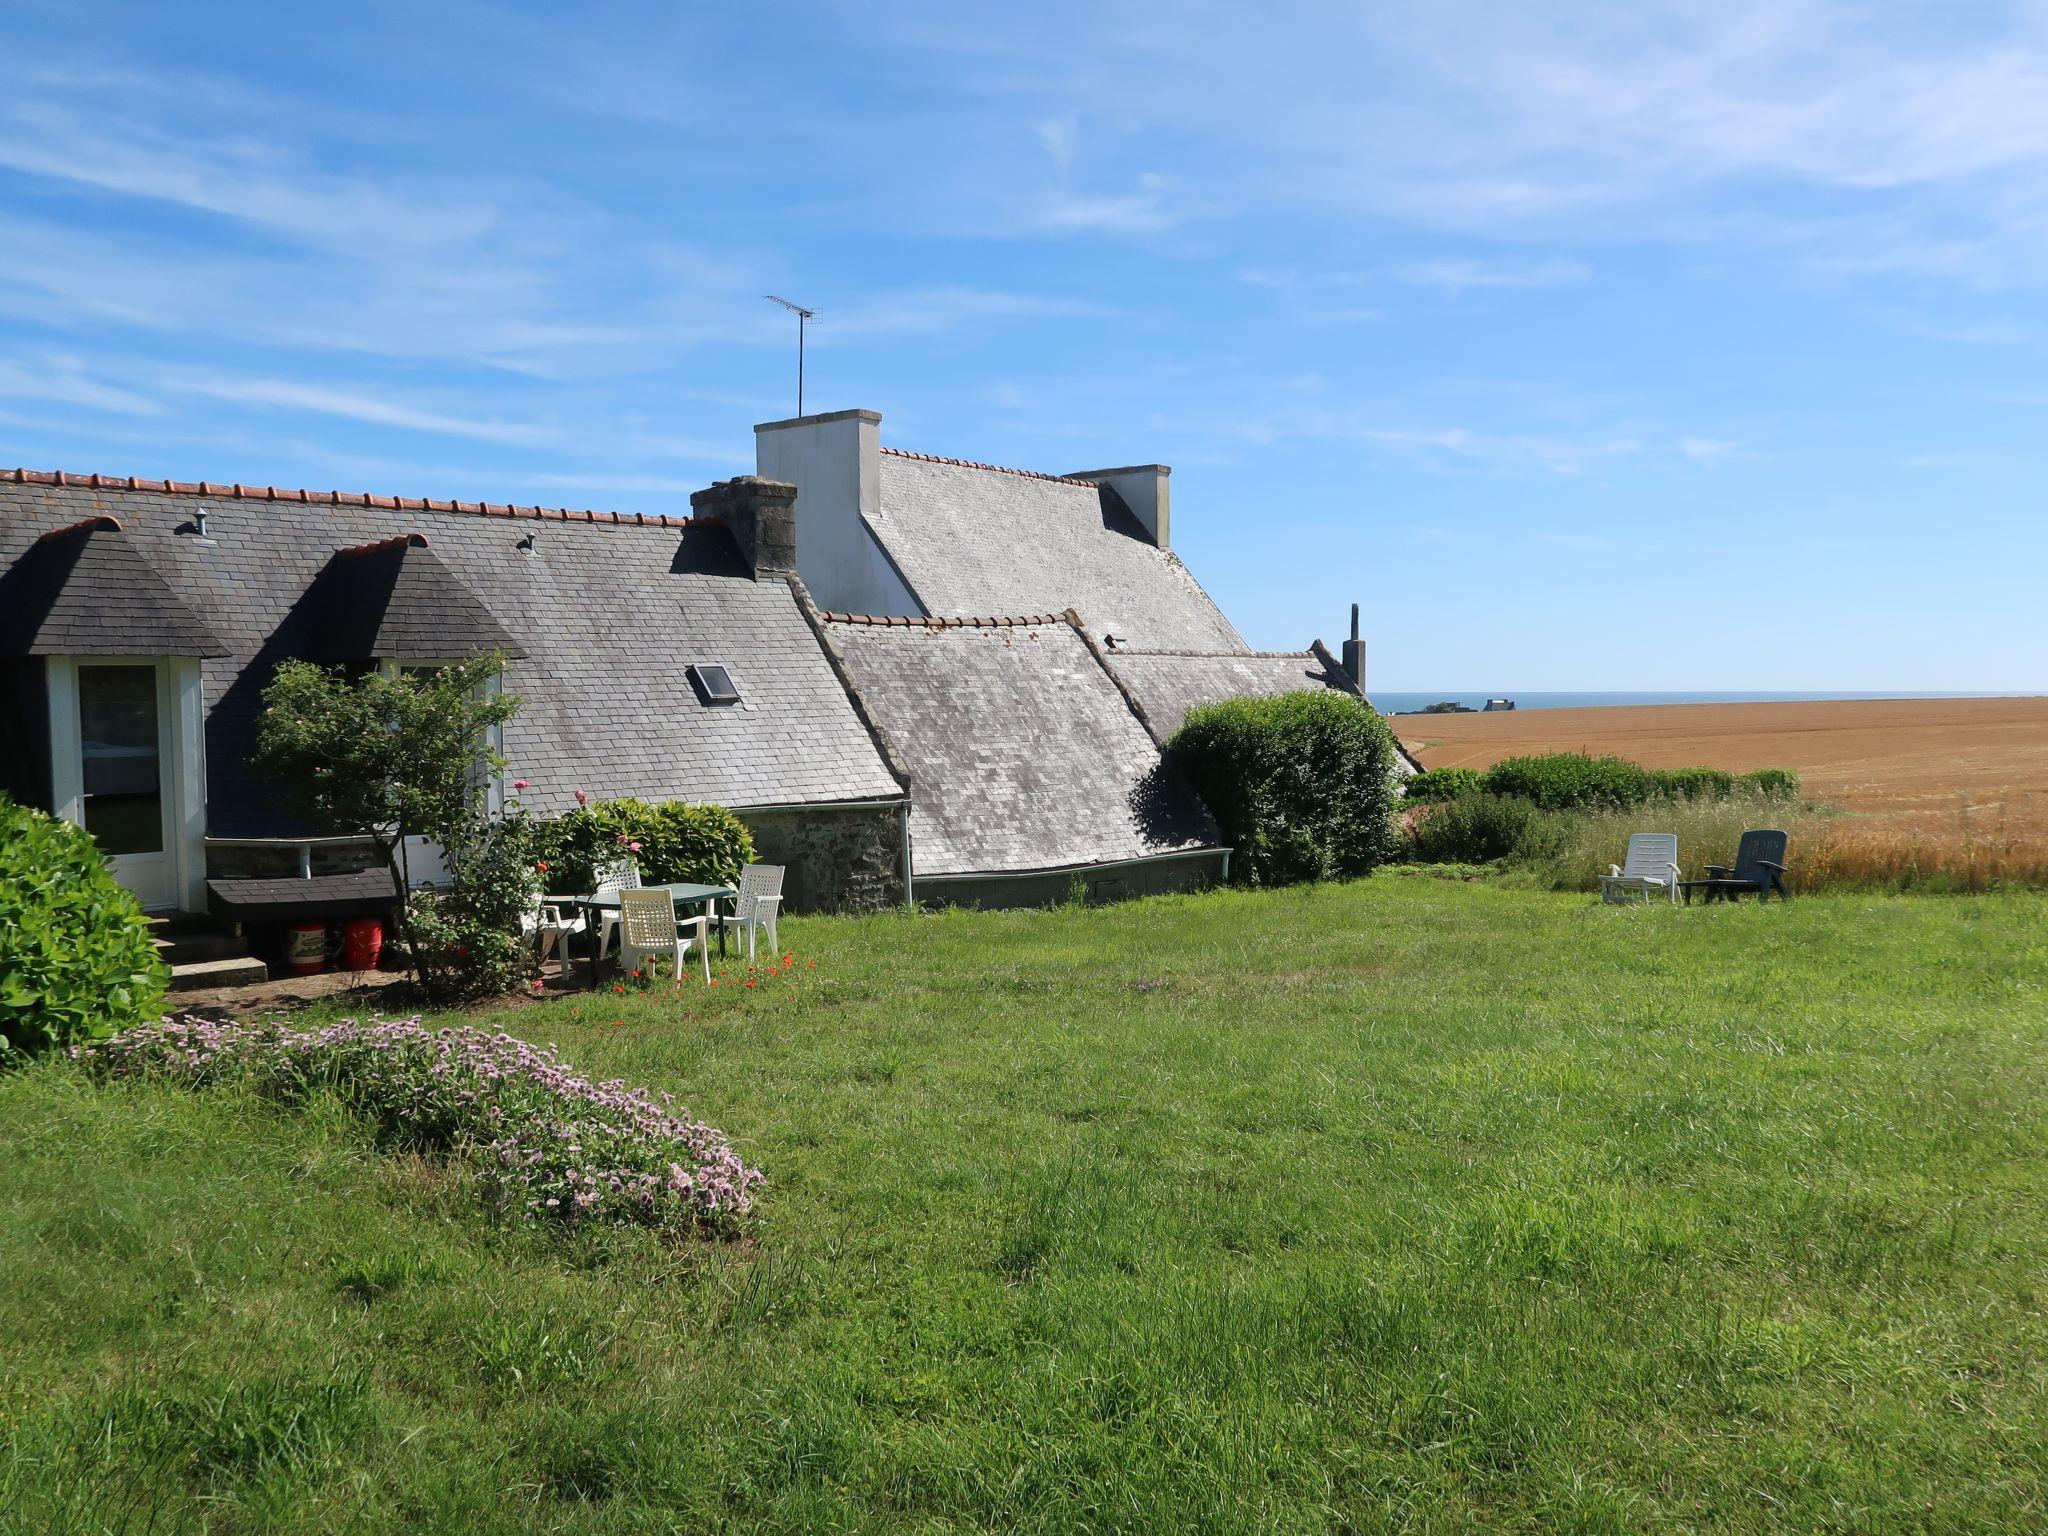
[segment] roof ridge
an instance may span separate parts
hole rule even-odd
[[[1029,616],[954,617],[873,615],[824,611],[820,613],[821,620],[828,623],[921,629],[934,631],[943,629],[1038,627],[1067,623],[1064,615],[1052,614]]]
[[[397,511],[420,511],[494,517],[627,526],[685,527],[715,525],[715,521],[666,515],[548,507],[374,495],[366,492],[319,491],[233,483],[187,482],[140,477],[17,469],[0,469],[0,485],[5,483],[102,490],[133,491],[298,504],[348,506]]]
[[[1092,488],[1097,488],[1098,482],[1086,479],[925,453],[885,445],[880,448],[881,453],[919,461],[1000,473]]]
[[[1205,659],[1312,659],[1316,656],[1313,648],[1294,651],[1226,650],[1218,649],[1163,649],[1126,646],[1119,643],[1110,654],[1117,656],[1170,657]]]

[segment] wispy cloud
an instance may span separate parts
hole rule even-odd
[[[1514,289],[1551,287],[1585,280],[1591,269],[1577,260],[1511,261],[1464,258],[1415,263],[1397,270],[1396,276],[1405,283],[1457,292],[1469,289]]]
[[[404,404],[389,397],[371,396],[278,378],[247,378],[190,373],[178,376],[182,388],[213,398],[251,406],[306,412],[426,433],[522,447],[544,446],[560,440],[556,429],[525,423],[473,419]]]

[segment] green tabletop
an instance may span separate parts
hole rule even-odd
[[[677,904],[699,904],[707,901],[737,896],[736,888],[726,886],[715,886],[679,882],[641,887],[646,890],[659,890],[668,892]],[[599,909],[616,909],[621,905],[617,891],[599,894],[578,896],[567,895],[542,897],[542,902],[574,905]]]

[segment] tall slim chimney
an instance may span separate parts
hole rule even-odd
[[[1365,692],[1366,647],[1360,636],[1360,605],[1354,602],[1351,606],[1350,636],[1343,644],[1342,653],[1343,665],[1361,694]]]

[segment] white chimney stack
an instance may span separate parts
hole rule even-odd
[[[1076,472],[1064,478],[1091,481],[1114,489],[1145,528],[1156,546],[1163,550],[1170,550],[1170,466],[1152,464]]]

